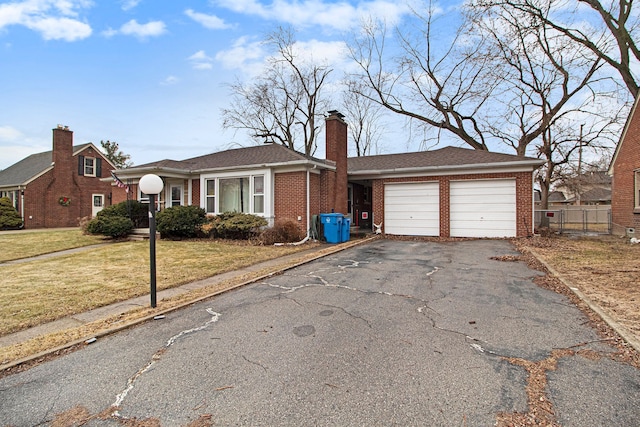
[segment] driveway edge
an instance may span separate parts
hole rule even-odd
[[[618,334],[632,347],[637,351],[640,352],[640,341],[624,327],[614,320],[595,303],[591,300],[549,264],[532,248],[526,248],[541,264],[573,293],[581,300]]]

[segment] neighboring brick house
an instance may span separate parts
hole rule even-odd
[[[542,164],[541,160],[504,154],[449,147],[433,151],[347,158],[347,126],[339,112],[332,111],[326,121],[326,160],[308,157],[280,145],[273,144],[228,150],[181,161],[164,160],[117,171],[118,178],[130,185],[130,196],[144,199],[137,186],[140,177],[148,173],[158,174],[165,181],[165,189],[159,197],[159,208],[175,205],[199,205],[212,215],[228,211],[239,211],[263,216],[271,222],[287,219],[297,221],[302,230],[308,230],[312,215],[334,211],[352,217],[352,225],[370,228],[377,224],[386,234],[431,236],[492,237],[527,236],[533,234],[533,171]],[[114,203],[125,200],[125,192],[114,192]]]
[[[110,200],[112,188],[110,183],[100,179],[108,176],[115,167],[92,143],[73,146],[73,132],[67,128],[59,125],[53,132],[53,151],[34,154],[0,172],[0,196],[10,198],[23,219],[24,228],[78,227],[80,217],[94,216]]]
[[[637,237],[640,226],[640,111],[638,107],[640,98],[637,98],[633,106],[617,146],[609,168],[609,173],[612,177],[612,194],[611,198],[612,220],[612,234],[625,234],[634,230]]]

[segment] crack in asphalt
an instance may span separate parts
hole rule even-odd
[[[153,354],[150,361],[127,380],[127,385],[123,391],[116,396],[115,402],[111,405],[112,413],[112,417],[123,419],[125,418],[118,412],[123,402],[134,387],[137,380],[143,376],[147,372],[161,359],[163,354],[179,339],[184,336],[200,331],[219,320],[221,314],[214,311],[210,307],[205,310],[212,316],[209,320],[200,326],[179,332],[179,333],[171,337],[164,346]]]

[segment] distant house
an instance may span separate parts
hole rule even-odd
[[[555,191],[562,192],[567,203],[571,205],[611,205],[611,186],[612,180],[606,171],[590,171],[582,173],[578,176],[567,179],[555,186]]]
[[[640,226],[640,111],[638,107],[640,96],[635,102],[626,123],[615,151],[608,171],[612,179],[612,233],[617,234],[623,234],[632,230],[637,231]]]
[[[372,229],[375,223],[385,234],[420,236],[497,237],[527,236],[533,233],[533,171],[543,163],[537,159],[452,147],[432,151],[347,158],[347,126],[340,113],[333,111],[326,119],[326,159],[309,157],[279,145],[273,144],[228,150],[179,161],[163,160],[116,171],[119,179],[130,186],[129,195],[141,200],[147,199],[138,188],[139,178],[148,173],[159,175],[165,183],[164,190],[159,196],[159,208],[178,205],[197,205],[214,215],[229,211],[244,212],[263,216],[271,223],[280,220],[294,220],[304,232],[309,229],[312,217],[321,213],[335,212],[347,215],[353,225]],[[113,203],[123,201],[127,197],[123,191],[113,191]]]
[[[60,125],[53,130],[53,150],[31,155],[0,172],[0,197],[9,197],[23,218],[24,228],[48,228],[77,226],[80,217],[93,216],[107,204],[111,196],[111,184],[100,179],[108,176],[115,167],[92,143],[73,146],[73,132]]]

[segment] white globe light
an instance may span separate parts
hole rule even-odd
[[[159,194],[162,190],[164,185],[162,179],[158,175],[152,174],[146,174],[140,178],[139,187],[142,192],[146,194]]]

